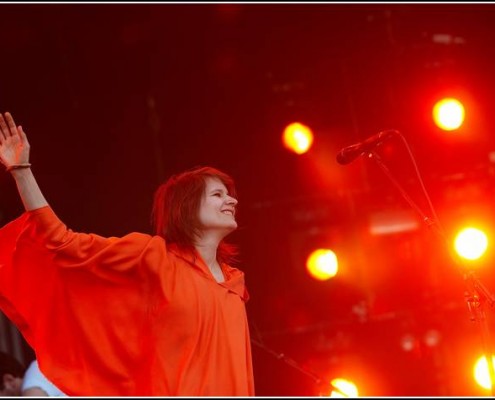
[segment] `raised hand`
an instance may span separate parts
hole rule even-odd
[[[29,164],[29,158],[30,146],[26,136],[21,126],[17,127],[10,113],[6,112],[3,116],[0,112],[0,162],[7,168],[16,165]]]

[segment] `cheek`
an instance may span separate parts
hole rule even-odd
[[[204,209],[206,208],[202,208],[199,212],[198,216],[199,222],[204,223],[208,218],[208,212]]]
[[[215,208],[211,206],[211,204],[207,203],[203,204],[199,212],[199,218],[200,222],[207,222],[215,218]]]

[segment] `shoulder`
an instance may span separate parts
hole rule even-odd
[[[39,368],[39,366],[37,360],[35,360],[30,363],[25,373],[22,386],[23,390],[33,386],[37,386],[36,384],[43,376]]]
[[[25,396],[30,394],[33,395],[41,395],[39,391],[43,391],[49,396],[63,396],[64,394],[55,386],[48,380],[40,370],[37,360],[33,360],[27,369],[23,379],[22,386],[22,390]]]

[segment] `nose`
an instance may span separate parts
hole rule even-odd
[[[227,204],[236,206],[238,203],[237,199],[233,198],[235,197],[227,196]]]

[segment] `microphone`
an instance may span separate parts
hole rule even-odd
[[[388,130],[382,131],[359,143],[348,146],[344,148],[337,154],[336,159],[339,164],[343,165],[347,164],[351,162],[358,157],[366,152],[369,152],[379,145],[385,140],[394,135],[398,133],[398,130]]]

